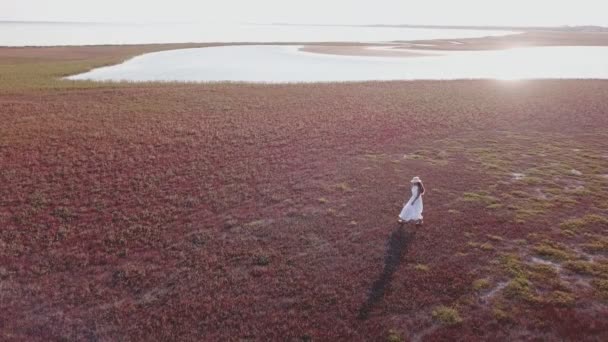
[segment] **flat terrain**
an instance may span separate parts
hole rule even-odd
[[[397,57],[414,57],[451,51],[472,51],[495,50],[529,47],[574,46],[608,46],[608,32],[580,32],[546,31],[531,31],[502,36],[458,39],[446,39],[393,42],[384,45],[391,48],[379,50],[375,48],[379,44],[355,45],[350,46],[343,44],[332,46],[328,44],[310,44],[300,49],[303,51],[328,54],[343,55]]]
[[[305,52],[334,55],[349,56],[360,56],[383,57],[396,57],[400,58],[409,57],[418,57],[440,55],[440,52],[418,51],[409,48],[414,45],[406,45],[398,44],[379,46],[375,44],[373,45],[340,45],[336,46],[320,45],[307,45],[303,46],[298,50]]]
[[[417,49],[444,50],[488,50],[505,49],[517,47],[556,46],[608,46],[608,32],[570,32],[548,31],[531,31],[517,34],[493,37],[482,37],[478,38],[437,40],[416,41],[411,42],[418,44],[425,44],[417,47]],[[454,44],[455,41],[461,44]]]
[[[0,277],[0,334],[3,340],[303,340],[575,340],[608,340],[608,133],[608,81],[452,81],[271,85],[223,84],[123,84],[59,81],[55,78],[122,60],[138,53],[172,46],[0,49]],[[409,195],[409,179],[416,174],[426,182],[425,225],[418,228],[396,224],[397,213]]]

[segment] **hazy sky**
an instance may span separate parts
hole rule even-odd
[[[351,24],[398,24],[517,25],[599,25],[608,26],[608,0],[399,0],[308,0],[300,1],[278,0],[106,0],[0,0],[0,19],[9,20],[88,21],[148,22],[153,21],[200,21],[249,22],[268,23],[273,22]]]

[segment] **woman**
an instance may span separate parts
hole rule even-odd
[[[412,195],[408,202],[404,206],[399,216],[399,222],[402,223],[410,221],[415,221],[417,225],[424,223],[422,214],[423,208],[423,204],[422,197],[425,193],[425,189],[422,182],[419,177],[415,176],[411,181],[412,186],[411,189]]]

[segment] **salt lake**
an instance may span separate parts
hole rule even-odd
[[[488,51],[425,52],[413,57],[342,56],[299,51],[302,46],[250,45],[239,45],[166,51],[141,55],[118,65],[96,69],[86,73],[69,77],[74,80],[119,81],[134,81],[245,82],[281,83],[290,82],[325,82],[387,80],[444,80],[467,79],[608,79],[608,47],[541,47]],[[418,53],[412,49],[412,55]]]

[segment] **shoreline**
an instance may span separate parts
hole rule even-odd
[[[194,43],[140,44],[114,45],[76,45],[54,46],[0,46],[0,58],[54,58],[63,59],[67,56],[74,58],[91,57],[113,55],[120,50],[142,51],[138,55],[153,52],[183,49],[241,45],[302,46],[299,50],[304,52],[344,56],[385,57],[414,57],[429,56],[454,51],[485,51],[535,47],[570,46],[608,46],[608,32],[537,31],[528,31],[502,36],[493,36],[473,38],[418,40],[359,43],[347,42],[228,42]]]
[[[333,46],[310,44],[304,46],[301,51],[325,54],[359,56],[398,57],[413,57],[433,55],[443,52],[470,51],[491,51],[518,48],[573,46],[608,46],[608,33],[602,32],[597,33],[558,31],[530,31],[510,35],[475,38],[402,41],[388,42],[383,45],[387,50],[372,49],[377,44],[351,46],[337,45]],[[402,52],[398,50],[407,50]]]
[[[343,46],[331,46],[309,45],[305,45],[297,50],[297,51],[319,54],[343,56],[374,57],[387,57],[410,58],[441,55],[441,53],[434,53],[430,51],[412,51],[412,48],[408,48],[408,50],[402,49],[403,45],[385,45]]]

